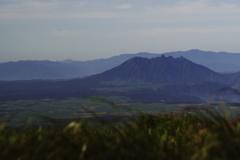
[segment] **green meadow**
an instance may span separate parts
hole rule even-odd
[[[178,104],[156,103],[127,103],[128,99],[125,97],[113,96],[111,97],[100,98],[80,99],[76,98],[62,99],[51,99],[29,100],[8,101],[4,101],[0,102],[0,121],[5,122],[7,121],[9,125],[16,126],[37,124],[40,125],[46,122],[46,118],[51,119],[67,119],[90,118],[96,118],[93,116],[96,116],[109,119],[126,116],[133,116],[143,112],[144,113],[153,114],[177,112],[190,107],[196,109],[203,109],[207,108],[216,110],[222,115],[227,113],[229,117],[236,117],[240,109],[239,104],[228,104],[224,103],[214,104]]]

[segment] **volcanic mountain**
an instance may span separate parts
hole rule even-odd
[[[216,81],[223,76],[222,75],[211,70],[201,65],[196,64],[182,57],[178,58],[174,58],[170,56],[166,58],[163,54],[163,56],[150,59],[138,57],[133,58],[125,62],[119,66],[107,71],[100,74],[84,78],[84,80],[92,81],[94,79],[95,82],[105,82],[133,84],[148,83],[160,84],[169,83],[173,84],[184,83],[198,83],[208,81]]]

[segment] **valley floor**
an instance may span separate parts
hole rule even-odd
[[[17,126],[35,124],[49,124],[51,120],[64,119],[94,118],[99,117],[103,119],[112,119],[122,117],[135,116],[143,113],[150,114],[162,114],[171,113],[176,114],[180,113],[184,111],[188,111],[189,108],[194,109],[202,110],[209,109],[213,111],[216,111],[231,118],[237,116],[240,111],[240,105],[236,103],[237,104],[226,104],[222,103],[218,104],[178,104],[156,103],[124,103],[124,102],[116,104],[109,100],[103,98],[91,99],[83,99],[71,98],[62,100],[52,99],[30,100],[8,101],[0,102],[0,110],[1,122],[8,121],[8,124],[12,126]]]

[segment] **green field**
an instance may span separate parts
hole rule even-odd
[[[188,108],[203,109],[207,108],[211,110],[217,111],[222,114],[228,114],[229,117],[236,117],[240,110],[239,104],[228,104],[222,103],[217,105],[201,104],[178,104],[156,103],[126,103],[127,99],[124,97],[106,97],[103,99],[83,99],[71,98],[62,100],[54,99],[28,100],[10,101],[0,102],[0,114],[1,122],[5,122],[7,121],[9,125],[16,126],[26,125],[33,124],[41,125],[43,123],[50,123],[46,121],[57,119],[67,119],[90,118],[94,118],[97,116],[107,119],[111,119],[115,117],[121,117],[126,116],[137,115],[141,113],[155,114],[164,113],[174,113],[181,112],[183,109]]]

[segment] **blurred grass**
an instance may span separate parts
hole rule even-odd
[[[5,160],[26,160],[30,159],[39,160],[69,160],[88,159],[86,160],[99,159],[110,160],[141,159],[172,160],[213,160],[217,159],[226,160],[240,159],[240,125],[239,118],[229,119],[215,111],[207,109],[205,111],[189,108],[175,113],[161,114],[150,114],[142,113],[135,117],[130,117],[105,121],[98,117],[93,121],[84,119],[80,119],[64,125],[54,124],[45,128],[40,126],[25,126],[21,128],[8,128],[4,122],[0,126],[0,159]],[[94,98],[98,101],[103,100]]]

